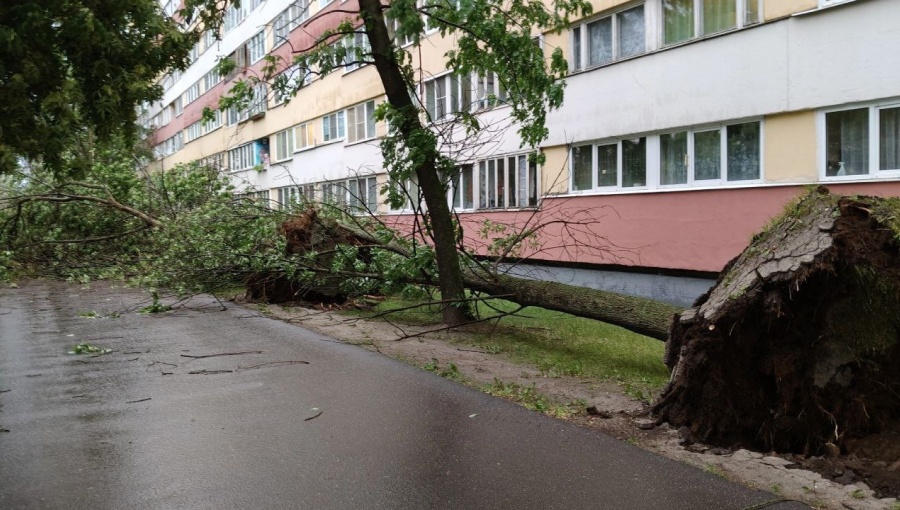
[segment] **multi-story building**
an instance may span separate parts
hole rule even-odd
[[[561,33],[535,34],[546,53],[561,47],[570,65],[564,106],[548,115],[549,136],[540,149],[547,158],[539,168],[528,161],[513,130],[501,134],[465,160],[456,189],[448,198],[462,218],[511,221],[531,215],[535,209],[592,214],[609,249],[583,250],[549,246],[533,255],[535,259],[572,264],[627,266],[658,272],[710,274],[719,271],[786,202],[810,184],[825,184],[837,193],[900,194],[900,1],[890,0],[593,0],[594,14]],[[389,210],[378,193],[386,181],[377,142],[387,129],[372,118],[373,107],[385,98],[373,66],[353,66],[323,77],[295,76],[306,83],[287,104],[271,94],[244,112],[224,111],[209,125],[199,121],[203,107],[214,107],[230,83],[211,70],[220,57],[232,56],[244,70],[231,79],[259,71],[264,54],[284,56],[307,47],[330,21],[329,11],[354,8],[355,0],[245,0],[243,8],[230,10],[219,39],[211,35],[198,47],[190,69],[164,78],[165,98],[148,113],[161,167],[203,159],[221,164],[244,192],[255,192],[280,205],[297,196],[355,202],[387,215],[405,212]],[[504,89],[491,77],[462,77],[443,67],[443,55],[454,43],[434,32],[412,51],[423,108],[433,120],[466,107],[502,124]]]

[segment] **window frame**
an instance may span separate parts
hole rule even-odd
[[[345,110],[338,110],[322,117],[322,131],[323,135],[322,139],[323,143],[330,143],[340,141],[346,139],[346,123]],[[333,136],[331,127],[333,121],[335,127]],[[328,125],[326,128],[326,120],[328,120]]]
[[[345,118],[345,126],[346,144],[351,144],[364,142],[376,138],[377,132],[377,124],[374,117],[375,105],[375,100],[370,100],[358,104],[346,109]],[[360,126],[363,130],[363,137],[359,137],[359,130]],[[363,121],[361,122],[359,116],[361,110],[363,114]]]
[[[900,167],[881,170],[881,153],[880,146],[882,138],[880,116],[881,110],[900,108],[900,98],[892,98],[873,102],[858,103],[823,109],[817,113],[818,169],[819,177],[822,181],[831,182],[880,179],[895,179],[900,178]],[[828,147],[827,114],[866,109],[867,119],[868,139],[866,145],[868,161],[866,173],[846,175],[828,175]]]
[[[667,48],[718,35],[741,29],[761,23],[763,14],[763,0],[733,0],[735,4],[735,23],[732,27],[706,33],[703,32],[703,0],[693,0],[693,18],[692,23],[693,35],[687,38],[672,42],[666,44],[665,35],[665,0],[659,0],[659,8],[658,31],[657,35],[660,48]],[[748,4],[756,2],[757,19],[753,21],[748,21]]]
[[[473,87],[470,78],[449,72],[425,81],[421,82],[421,98],[420,102],[424,109],[427,122],[438,123],[452,120],[456,113],[471,109]],[[440,116],[437,115],[439,102],[443,101],[443,108]],[[430,96],[433,96],[434,103],[432,107]],[[434,87],[434,92],[429,92],[430,87]],[[456,90],[454,103],[454,88]],[[443,88],[438,86],[441,82]],[[452,109],[446,107],[450,104]],[[440,89],[441,95],[437,96]]]
[[[540,201],[540,168],[529,156],[530,152],[518,152],[479,160],[473,164],[473,183],[478,185],[472,188],[474,193],[473,202],[476,210],[500,210],[527,209],[537,207]],[[521,197],[519,185],[523,170],[526,184],[525,195],[525,205],[520,205]],[[515,162],[516,167],[514,171],[516,180],[512,193],[509,178],[513,171],[509,165],[510,160]],[[491,191],[493,191],[495,205],[491,206],[490,201]],[[501,191],[498,175],[502,175],[503,186]],[[493,181],[489,174],[493,171]],[[525,167],[520,166],[523,159]],[[503,166],[497,163],[503,161]]]
[[[652,35],[651,24],[653,17],[649,12],[648,0],[615,7],[597,16],[593,17],[577,24],[572,27],[570,38],[573,50],[572,64],[570,66],[573,72],[585,71],[614,63],[648,54],[652,48],[651,33]],[[639,7],[643,7],[644,33],[644,46],[643,51],[622,57],[619,45],[620,36],[620,15]],[[611,54],[610,60],[596,64],[590,64],[590,45],[589,26],[607,19],[611,20],[610,36],[612,45],[610,50]]]
[[[316,145],[314,123],[313,121],[297,124],[294,128],[295,134],[294,151],[299,152],[314,148]],[[297,142],[301,140],[300,136],[304,136],[302,145]]]
[[[273,163],[288,161],[292,159],[295,152],[294,148],[295,136],[293,127],[277,132],[271,136],[270,146],[275,150],[271,151],[273,155],[272,160]],[[284,151],[282,151],[282,145],[284,145]]]
[[[247,65],[248,67],[260,61],[266,54],[266,43],[265,30],[261,30],[248,39],[246,43],[247,51]]]
[[[245,171],[254,168],[254,142],[249,142],[229,150],[228,153],[228,168],[229,172],[234,172]],[[247,166],[235,167],[234,163],[236,162],[245,164]]]

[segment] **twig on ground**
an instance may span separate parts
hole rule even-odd
[[[486,354],[490,354],[486,351],[485,351],[474,349],[467,349],[459,348],[456,350],[466,352],[472,352]]]
[[[0,390],[0,394],[10,392],[11,390],[12,389],[8,389],[4,390]]]
[[[222,356],[243,355],[248,354],[261,354],[265,351],[244,351],[242,352],[235,352],[221,353],[205,355],[189,355],[183,354],[179,356],[194,359],[199,359],[215,357]]]
[[[151,397],[146,397],[148,398],[138,399],[139,400],[126,401],[127,404],[137,403],[151,400]]]
[[[316,409],[317,412],[313,415],[304,419],[304,421],[309,421],[314,419],[322,415],[323,411],[321,410]]]
[[[283,365],[310,364],[309,362],[300,360],[290,360],[288,361],[281,361],[269,362],[251,366],[245,367],[238,367],[237,370],[246,370],[258,368],[265,366],[279,365]]]
[[[153,362],[149,364],[147,368],[149,368],[157,364],[166,365],[174,367],[178,367],[178,365],[170,363],[158,361],[153,361]]]
[[[124,361],[136,361],[140,359],[141,358],[135,358],[126,360]]]
[[[226,373],[231,373],[235,371],[231,370],[209,370],[203,369],[205,370],[201,370],[193,371],[189,372],[189,375],[208,375]]]

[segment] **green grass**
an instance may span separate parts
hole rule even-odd
[[[537,391],[534,386],[524,386],[513,383],[507,383],[495,378],[493,383],[480,386],[481,390],[494,396],[507,399],[517,403],[528,409],[560,418],[564,418],[579,413],[584,407],[584,401],[577,401],[567,405],[556,404],[548,397]]]
[[[669,380],[668,370],[662,362],[664,347],[662,342],[601,322],[530,306],[517,315],[489,321],[468,329],[473,331],[471,345],[490,353],[504,353],[515,361],[529,364],[538,368],[545,377],[571,376],[602,381],[620,382],[627,394],[647,401]],[[439,311],[435,305],[396,311],[389,316],[389,320],[413,324],[427,325],[440,323]],[[513,311],[517,305],[506,301],[493,299],[486,303],[479,303],[478,312],[481,317],[494,317],[501,311]],[[375,312],[382,312],[415,306],[415,302],[392,298],[379,304]]]

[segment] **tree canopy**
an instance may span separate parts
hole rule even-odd
[[[70,150],[78,132],[90,132],[102,139],[115,134],[124,134],[126,139],[134,139],[137,106],[160,97],[162,91],[154,82],[166,69],[186,67],[189,49],[196,43],[197,34],[180,28],[178,22],[166,16],[156,0],[4,0],[0,5],[0,121],[0,173],[7,173],[18,165],[19,159],[38,160],[52,170],[78,173],[87,167],[85,162],[64,156]]]

